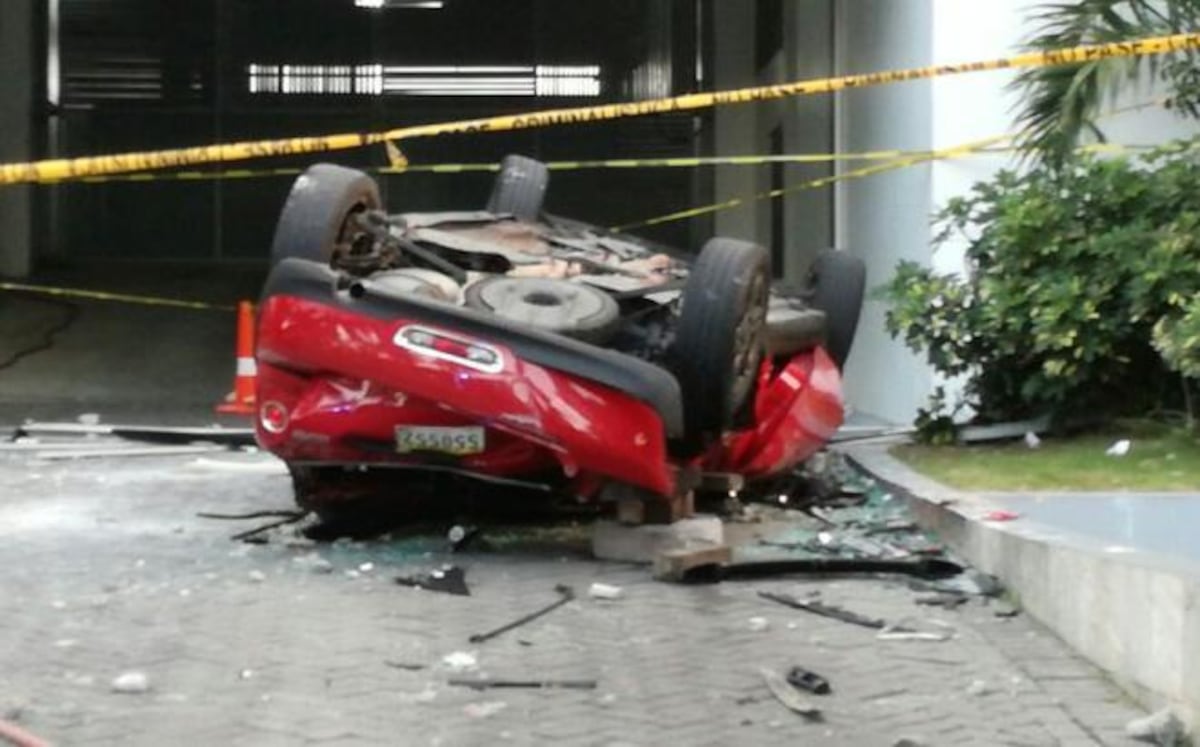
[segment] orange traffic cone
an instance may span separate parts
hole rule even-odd
[[[250,301],[242,301],[237,306],[236,375],[233,389],[217,407],[216,412],[228,414],[254,415],[256,407],[256,364],[254,356],[254,307]]]

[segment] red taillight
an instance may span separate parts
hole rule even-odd
[[[266,401],[259,407],[259,418],[263,429],[269,433],[276,434],[282,433],[288,427],[289,415],[285,406],[277,401]]]
[[[503,359],[499,350],[488,344],[433,329],[414,325],[401,328],[395,335],[394,342],[399,346],[419,354],[453,362],[466,367],[488,373],[496,373],[503,369]]]

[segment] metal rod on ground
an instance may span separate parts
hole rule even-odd
[[[824,604],[818,601],[807,601],[798,599],[790,595],[761,591],[757,594],[762,598],[790,607],[862,627],[879,630],[883,629],[887,625],[884,620],[864,616],[850,611]]]
[[[555,591],[559,593],[561,598],[555,602],[543,608],[518,619],[510,623],[485,633],[471,635],[468,640],[472,643],[479,643],[489,640],[541,617],[573,600],[576,596],[572,587],[560,584],[555,586]]]
[[[202,518],[222,520],[243,520],[257,518],[280,517],[285,517],[294,518],[298,512],[294,510],[286,509],[284,510],[268,510],[258,511],[240,514],[227,514],[204,512],[198,512],[196,516]]]
[[[466,687],[479,690],[485,689],[516,688],[543,689],[597,689],[597,680],[503,680],[454,678],[447,681],[448,685]]]
[[[307,517],[311,513],[307,511],[303,511],[278,521],[269,523],[260,527],[232,535],[230,539],[237,541],[243,541],[275,528],[289,524],[297,523]]]

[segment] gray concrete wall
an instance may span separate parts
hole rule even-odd
[[[755,85],[756,77],[754,68],[755,42],[754,8],[752,3],[720,0],[713,3],[714,45],[714,87],[719,90]],[[715,133],[715,153],[722,156],[752,154],[757,152],[756,131],[757,107],[752,105],[718,107],[714,112]],[[745,197],[757,191],[757,179],[754,168],[732,166],[716,168],[714,191],[714,203],[737,197]],[[753,207],[741,207],[716,213],[714,234],[749,240],[762,241]]]
[[[716,86],[722,89],[826,77],[833,72],[833,0],[792,0],[784,5],[783,48],[763,68],[755,70],[755,9],[753,3],[719,2],[714,6],[714,22],[718,31],[715,41]],[[832,153],[835,147],[833,99],[828,96],[811,96],[716,109],[716,153],[720,155],[769,154],[771,131],[782,126],[785,153]],[[817,252],[833,245],[833,189],[802,191],[784,197],[784,263],[780,273],[790,281],[801,278]],[[716,233],[771,244],[771,200],[761,200],[716,214]],[[715,202],[768,191],[771,187],[769,167],[730,166],[716,169]],[[785,167],[784,187],[793,186],[832,174],[832,168],[824,164],[805,164]]]
[[[837,245],[866,260],[869,290],[887,281],[899,261],[907,259],[927,264],[930,259],[931,169],[924,164],[838,184]],[[838,74],[851,74],[932,64],[932,0],[853,0],[837,4],[836,37]],[[846,397],[851,408],[896,422],[910,421],[915,409],[928,395],[931,377],[928,367],[902,344],[889,338],[884,328],[884,303],[867,299],[845,375]],[[838,93],[838,151],[846,153],[890,149],[929,150],[932,136],[931,84],[927,81],[915,81]],[[839,167],[845,172],[855,165]]]
[[[785,52],[787,59],[786,80],[804,80],[828,77],[834,74],[834,0],[795,0],[785,6]],[[786,243],[785,278],[795,281],[801,279],[818,252],[834,246],[834,190],[831,186],[818,189],[807,189],[784,196]],[[790,153],[834,153],[835,147],[834,97],[825,95],[792,98],[782,102],[785,150]],[[830,176],[835,172],[832,164],[789,165],[785,170],[785,186],[789,187]]]
[[[0,5],[0,112],[0,162],[29,161],[34,155],[32,120],[34,73],[34,0],[4,0]],[[31,270],[32,188],[25,186],[0,186],[0,276],[23,277]]]

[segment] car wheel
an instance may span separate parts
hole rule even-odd
[[[810,269],[809,282],[809,300],[812,307],[824,312],[826,317],[826,341],[825,348],[839,369],[843,368],[853,343],[862,306],[866,279],[866,269],[862,260],[844,251],[827,250],[818,255]]]
[[[672,365],[682,389],[686,440],[695,447],[727,428],[746,405],[755,386],[764,354],[764,335],[770,285],[769,256],[765,249],[755,244],[726,238],[715,238],[708,241],[690,270],[681,298],[681,310],[671,357]]]
[[[619,305],[608,293],[588,285],[559,279],[537,278],[515,278],[498,276],[481,280],[467,287],[464,294],[464,302],[468,307],[482,310],[511,321],[594,344],[602,344],[612,337],[619,323]]]
[[[549,180],[549,171],[545,164],[534,159],[518,155],[509,155],[502,160],[500,171],[495,181],[487,206],[487,211],[496,214],[511,214],[521,221],[533,222],[537,220],[541,212]]]
[[[278,220],[271,248],[271,266],[286,258],[297,258],[329,263],[336,245],[348,241],[353,231],[349,218],[355,213],[382,208],[377,182],[364,172],[332,164],[322,163],[311,166],[294,182]]]

